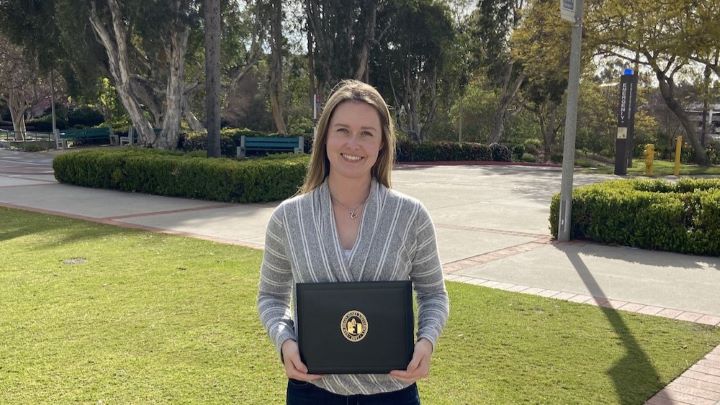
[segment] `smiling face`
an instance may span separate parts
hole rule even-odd
[[[347,101],[336,106],[328,126],[326,148],[327,157],[330,163],[329,176],[350,179],[364,179],[370,177],[372,169],[376,162],[382,146],[382,128],[379,115],[376,109],[365,102]]]

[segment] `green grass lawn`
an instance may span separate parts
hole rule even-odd
[[[581,168],[579,171],[586,173],[591,173],[614,174],[614,164],[609,164],[585,157],[581,155],[576,158],[576,166]],[[680,169],[680,175],[720,175],[720,166],[714,166],[704,167],[692,164],[681,164]],[[656,160],[653,163],[653,177],[664,176],[669,176],[674,174],[674,161]],[[634,159],[632,167],[627,167],[627,174],[631,176],[646,176],[645,159]]]
[[[285,379],[277,356],[254,312],[261,251],[193,239],[124,229],[74,220],[0,208],[0,403],[147,403],[152,402],[268,404],[283,403]],[[452,307],[451,319],[435,352],[431,377],[419,385],[425,404],[480,404],[555,403],[640,404],[720,342],[720,329],[455,283],[448,283]]]

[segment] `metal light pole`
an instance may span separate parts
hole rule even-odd
[[[561,16],[572,23],[571,46],[569,76],[567,92],[568,93],[566,114],[562,172],[560,207],[559,206],[558,241],[570,241],[572,202],[573,174],[575,155],[575,149],[580,70],[580,59],[582,32],[583,0],[560,0]]]

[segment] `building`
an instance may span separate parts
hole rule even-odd
[[[706,142],[710,139],[720,142],[720,103],[716,103],[712,104],[709,104],[707,114],[705,118],[707,123],[705,140]],[[688,107],[686,111],[688,117],[696,126],[698,135],[702,136],[703,120],[702,122],[703,108],[702,103],[694,103]]]

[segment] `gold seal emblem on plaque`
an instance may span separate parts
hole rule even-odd
[[[340,328],[343,335],[346,339],[352,342],[357,342],[361,340],[366,336],[368,329],[368,322],[364,314],[356,310],[351,310],[344,315],[340,323]]]

